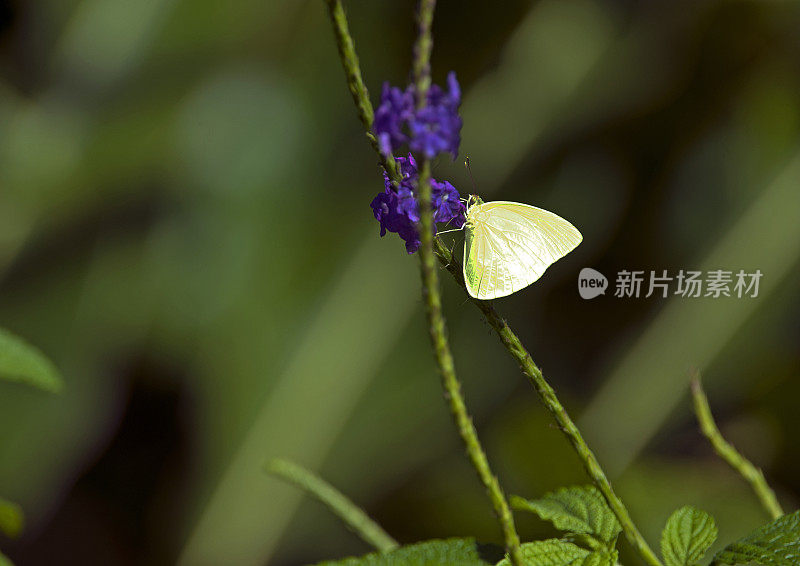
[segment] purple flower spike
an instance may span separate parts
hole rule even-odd
[[[415,190],[418,179],[416,164],[412,155],[408,154],[406,158],[395,158],[403,178],[398,187],[394,187],[388,176],[384,173],[385,190],[378,194],[371,203],[374,215],[380,226],[382,237],[388,232],[396,233],[406,242],[406,249],[409,254],[416,252],[420,244],[417,224],[420,220]],[[431,179],[432,193],[432,201],[435,223],[452,223],[456,227],[461,227],[465,221],[465,207],[456,188],[447,181],[441,182]]]
[[[414,88],[410,86],[404,91],[384,83],[380,104],[375,115],[374,130],[381,150],[384,154],[395,153],[401,145],[407,144],[412,151],[431,159],[440,153],[450,152],[455,160],[458,153],[462,123],[458,110],[461,100],[461,91],[455,73],[451,72],[447,79],[448,89],[447,93],[437,85],[432,85],[428,91],[426,105],[420,110],[415,109]]]

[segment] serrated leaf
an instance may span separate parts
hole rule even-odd
[[[582,486],[565,488],[546,494],[543,498],[535,500],[527,500],[516,496],[512,498],[512,505],[517,509],[529,511],[535,513],[545,520],[551,521],[557,529],[569,532],[591,535],[606,543],[613,542],[621,531],[621,527],[602,495],[594,486]]]
[[[0,498],[0,530],[10,538],[14,538],[19,535],[23,528],[24,522],[24,516],[21,507],[16,504]]]
[[[565,533],[561,540],[567,541],[589,549],[590,550],[607,551],[613,545],[599,540],[593,536],[581,533],[571,533]]]
[[[503,557],[503,549],[494,545],[477,544],[473,538],[455,538],[443,540],[433,540],[405,546],[386,553],[373,553],[360,557],[347,558],[342,560],[321,562],[318,566],[449,566],[453,565],[474,566],[495,565]]]
[[[767,566],[797,566],[800,562],[800,510],[791,514],[783,516],[761,527],[743,539],[727,546],[714,557],[714,564],[745,564],[752,563]]]
[[[714,519],[708,514],[690,506],[684,506],[673,513],[668,520],[662,533],[661,542],[661,551],[667,566],[691,566],[697,563],[717,538],[718,531]]]
[[[526,566],[614,566],[617,556],[617,552],[607,552],[589,551],[570,542],[557,539],[542,540],[521,544],[522,556]],[[507,556],[496,566],[512,566]]]
[[[0,329],[0,379],[22,382],[50,392],[58,392],[62,386],[62,379],[59,372],[49,359],[36,348],[20,338],[1,328]]]
[[[618,562],[618,552],[616,550],[612,551],[599,552],[597,551],[591,553],[584,561],[583,566],[615,566]]]

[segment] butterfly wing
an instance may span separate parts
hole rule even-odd
[[[481,227],[478,227],[477,231],[468,223],[465,227],[465,245],[463,263],[463,269],[464,279],[468,292],[472,297],[479,298],[479,291],[485,270],[485,257],[484,252],[485,236]]]
[[[509,295],[537,281],[549,266],[575,248],[582,240],[581,234],[572,224],[555,214],[533,206],[505,201],[495,201],[479,205],[479,220],[472,229],[467,229],[464,260],[464,275],[468,291],[472,297],[486,300]]]

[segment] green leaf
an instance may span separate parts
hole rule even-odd
[[[23,528],[24,524],[24,516],[21,507],[16,504],[0,498],[0,530],[10,538],[14,538],[19,535]]]
[[[326,561],[317,566],[449,566],[453,565],[474,566],[495,565],[503,557],[503,550],[496,546],[479,544],[469,538],[454,538],[452,539],[427,541],[402,547],[386,553],[373,553],[357,558],[348,558],[337,561]]]
[[[684,506],[673,513],[668,520],[662,533],[661,542],[661,551],[667,566],[691,566],[697,563],[717,538],[718,531],[714,519],[706,513],[690,506]]]
[[[522,544],[522,554],[525,566],[615,566],[617,558],[617,551],[607,552],[589,551],[570,542],[557,539],[550,539]],[[511,560],[507,557],[497,564],[497,566],[511,566]]]
[[[0,553],[0,566],[14,566],[12,562],[1,552]]]
[[[800,562],[800,510],[791,514],[783,516],[761,527],[746,537],[735,543],[729,545],[714,557],[714,564],[741,564],[754,563],[766,566],[797,566]]]
[[[50,392],[58,392],[62,386],[62,379],[60,374],[53,364],[39,350],[22,339],[0,328],[0,379],[22,382]]]
[[[614,566],[618,564],[618,553],[615,549],[611,551],[592,551],[584,560],[581,566]]]
[[[539,515],[542,519],[551,521],[559,530],[590,535],[608,544],[614,541],[621,531],[621,527],[602,495],[594,486],[582,486],[565,488],[546,494],[543,498],[535,500],[528,500],[514,496],[511,501],[513,508],[530,511]]]

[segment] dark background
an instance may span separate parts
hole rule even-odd
[[[24,505],[29,522],[23,538],[0,545],[18,566],[61,564],[294,565],[369,551],[327,511],[261,471],[269,456],[289,457],[315,470],[360,503],[401,542],[465,535],[500,543],[490,505],[466,459],[442,400],[420,308],[416,257],[407,257],[398,237],[380,238],[368,204],[382,185],[375,156],[364,138],[346,87],[323,1],[207,0],[7,0],[0,3],[0,324],[40,346],[65,373],[65,393],[53,397],[16,385],[0,384],[0,494]],[[435,19],[434,81],[455,69],[464,90],[462,155],[469,155],[482,197],[527,202],[558,212],[581,229],[585,242],[529,289],[497,302],[577,420],[653,547],[669,513],[690,503],[716,515],[722,545],[767,520],[745,483],[718,461],[696,429],[687,396],[688,368],[702,368],[713,407],[725,435],[762,467],[789,510],[800,495],[800,297],[800,4],[786,1],[685,0],[502,2],[440,2]],[[576,458],[509,357],[458,288],[444,273],[445,310],[460,378],[490,458],[507,491],[534,498],[553,488],[587,481]],[[614,280],[619,270],[762,270],[759,297],[726,299],[578,297],[576,274],[589,265]],[[414,2],[346,1],[363,71],[375,102],[383,80],[405,85],[411,57]],[[434,175],[472,192],[460,161],[439,160]],[[517,515],[523,539],[555,535],[534,517]]]

